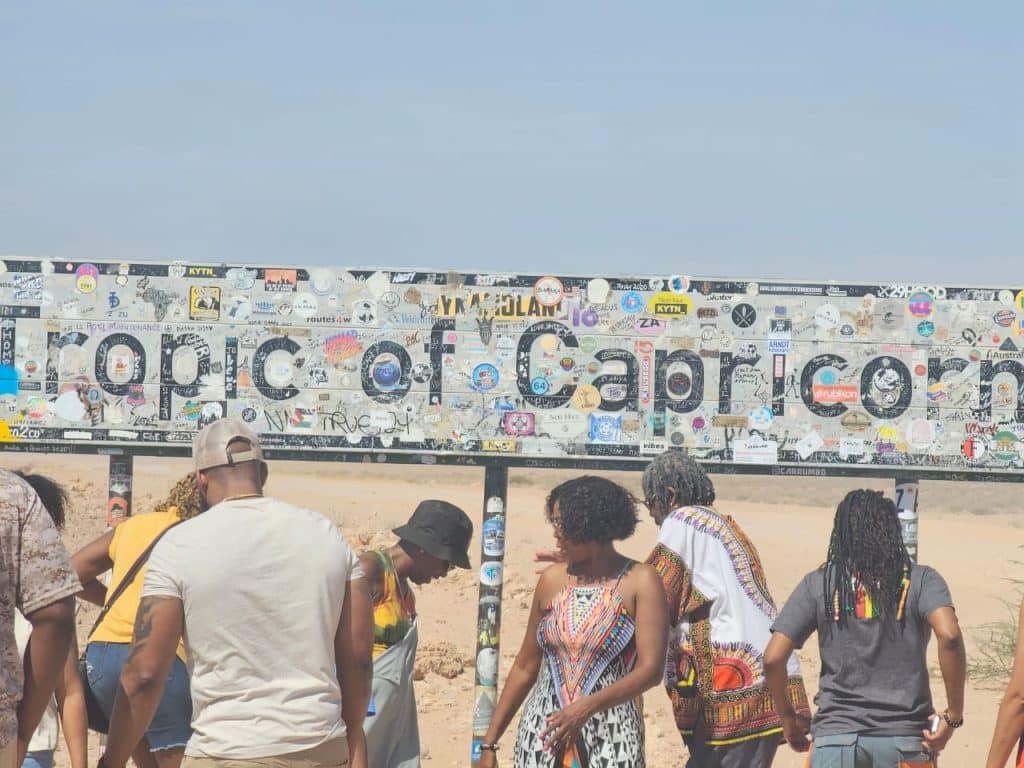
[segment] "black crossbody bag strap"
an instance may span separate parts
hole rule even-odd
[[[125,574],[112,594],[108,597],[88,635],[87,634],[86,647],[90,638],[102,622],[116,601],[133,582],[148,560],[155,546],[168,531],[186,521],[178,520],[159,533],[139,556]]]

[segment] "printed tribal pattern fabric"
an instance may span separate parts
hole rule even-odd
[[[617,591],[604,586],[577,586],[566,588],[554,601],[551,608],[540,620],[537,632],[539,644],[544,651],[554,679],[561,707],[569,704],[590,693],[598,678],[611,661],[628,650],[629,662],[633,661],[634,624],[624,607]]]
[[[721,515],[710,509],[699,507],[692,507],[687,510],[687,521],[698,532],[713,537],[719,541],[727,553],[740,586],[751,601],[766,613],[777,614],[777,609],[768,589],[763,569],[757,552],[752,543],[731,517]]]
[[[636,702],[628,702],[595,715],[587,721],[574,746],[564,754],[545,752],[540,735],[545,729],[548,715],[620,679],[632,669],[635,661],[634,625],[615,587],[601,586],[567,586],[555,599],[538,624],[537,639],[545,655],[541,673],[521,720],[515,748],[515,767],[520,768],[622,768],[644,765],[642,718]]]
[[[665,682],[680,733],[688,740],[700,727],[702,736],[709,745],[727,745],[782,732],[764,678],[762,652],[770,637],[770,627],[777,614],[758,555],[749,539],[732,519],[702,506],[678,509],[662,523],[658,545],[649,559],[662,577],[668,598],[672,630],[670,634]],[[796,654],[789,661],[788,691],[798,713],[810,714]]]
[[[644,739],[644,723],[639,699],[620,704],[590,718],[583,727],[571,755],[545,751],[539,735],[546,729],[546,717],[560,708],[560,696],[548,664],[544,662],[532,693],[524,709],[519,725],[513,755],[514,768],[645,768]],[[593,691],[600,690],[615,683],[630,670],[621,654],[606,666],[595,682]]]

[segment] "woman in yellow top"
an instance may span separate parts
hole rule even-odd
[[[112,594],[131,567],[157,536],[178,521],[194,517],[202,510],[194,475],[189,474],[177,482],[167,498],[150,513],[130,517],[77,552],[72,561],[83,587],[82,598],[101,605],[108,590]],[[121,670],[128,655],[145,575],[144,566],[114,604],[88,641],[86,656],[88,686],[109,720],[118,687]],[[186,744],[191,735],[191,699],[183,644],[179,643],[176,659],[157,710],[143,740],[132,754],[138,768],[179,768]],[[105,589],[97,580],[100,574],[112,570],[109,586]]]

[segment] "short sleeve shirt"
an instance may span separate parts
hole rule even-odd
[[[17,736],[16,712],[24,684],[22,662],[15,636],[15,609],[27,616],[40,609],[77,593],[81,587],[56,527],[35,491],[14,473],[0,469],[0,745],[8,743]]]
[[[782,609],[771,629],[789,637],[799,648],[817,630],[821,665],[817,710],[811,728],[813,736],[828,736],[848,733],[883,736],[919,736],[933,710],[926,659],[927,646],[932,634],[928,618],[935,609],[953,605],[949,590],[943,578],[931,567],[914,565],[911,570],[903,622],[877,618],[858,618],[849,614],[844,627],[836,623],[833,605],[826,606],[824,592],[824,572],[821,568],[804,577]]]
[[[345,733],[335,661],[335,640],[348,582],[363,575],[358,560],[336,527],[322,515],[268,497],[224,501],[168,532],[155,547],[148,564],[142,596],[181,599],[184,612],[184,632],[193,704],[193,734],[185,749],[190,757],[248,760],[306,750]]]
[[[124,520],[116,527],[107,552],[113,565],[108,590],[109,594],[118,588],[125,575],[156,537],[180,519],[178,509],[173,506],[164,511],[135,515]],[[129,644],[132,640],[135,620],[147,567],[143,566],[130,585],[125,588],[116,602],[112,604],[102,623],[96,629],[88,641]],[[179,643],[177,656],[185,662],[184,643]]]

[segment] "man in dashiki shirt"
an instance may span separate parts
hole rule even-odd
[[[778,612],[770,593],[756,548],[733,519],[713,509],[714,486],[702,468],[682,451],[670,450],[657,457],[643,472],[644,501],[660,530],[657,545],[648,561],[661,573],[669,602],[670,635],[665,680],[678,728],[691,754],[686,768],[769,768],[782,738],[782,727],[763,674],[763,652],[771,636],[770,628]],[[796,654],[789,657],[787,691],[800,718],[811,716]]]

